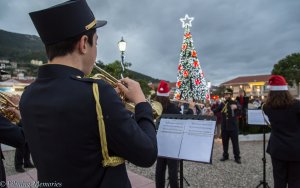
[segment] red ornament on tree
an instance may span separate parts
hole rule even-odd
[[[180,100],[180,94],[178,93],[176,93],[175,98],[178,100]]]
[[[185,38],[191,38],[191,34],[190,33],[186,33],[185,36]]]
[[[183,74],[184,77],[186,77],[190,74],[189,73],[186,69]]]
[[[186,50],[187,46],[187,44],[185,42],[182,46],[182,50]]]
[[[184,67],[180,64],[178,67],[178,69],[180,72],[183,68]]]
[[[206,93],[206,99],[209,99],[210,98],[208,93]]]
[[[181,82],[179,80],[177,83],[177,87],[180,88],[181,84]]]
[[[199,65],[198,61],[194,61],[194,66],[195,68],[199,66]]]
[[[198,79],[196,79],[195,82],[196,85],[198,85],[202,82]]]
[[[197,55],[196,51],[194,49],[192,52],[192,57],[196,57]]]

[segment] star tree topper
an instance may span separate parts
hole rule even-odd
[[[180,20],[182,23],[182,27],[185,28],[187,26],[192,27],[192,23],[191,23],[194,19],[194,17],[190,17],[186,14],[184,18],[180,18]]]

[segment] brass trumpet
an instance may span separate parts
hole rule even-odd
[[[94,63],[94,67],[99,73],[96,74],[91,78],[96,79],[101,79],[105,81],[114,87],[114,88],[117,87],[118,79],[117,79],[101,68],[95,64]],[[148,101],[151,105],[154,118],[155,119],[159,117],[162,113],[162,104],[156,101],[152,101],[150,102]],[[134,112],[134,108],[135,108],[134,104],[127,102],[124,93],[120,92],[119,95],[125,105],[126,109],[127,109],[132,112]]]
[[[15,109],[19,110],[19,108],[17,104],[13,104],[15,103],[9,99],[12,97],[3,92],[0,92],[0,112],[3,116],[9,120],[14,123],[18,123],[20,120],[18,116],[13,112],[8,110],[9,107],[15,108]]]

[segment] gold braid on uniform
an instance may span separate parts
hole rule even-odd
[[[224,106],[222,110],[220,111],[223,113],[227,113],[227,106],[228,102],[226,102],[225,104],[224,102]]]
[[[97,83],[93,83],[93,92],[96,103],[96,108],[98,123],[99,132],[103,158],[102,165],[105,167],[114,167],[124,163],[125,161],[123,158],[115,156],[109,156],[107,145],[106,134],[105,125],[103,119],[102,109],[100,105],[99,98],[99,94],[98,85]]]

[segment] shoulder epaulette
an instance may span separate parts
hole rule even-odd
[[[73,75],[70,77],[72,78],[79,81],[93,83],[99,82],[100,79],[96,79],[87,77],[82,77],[78,75],[77,76]]]

